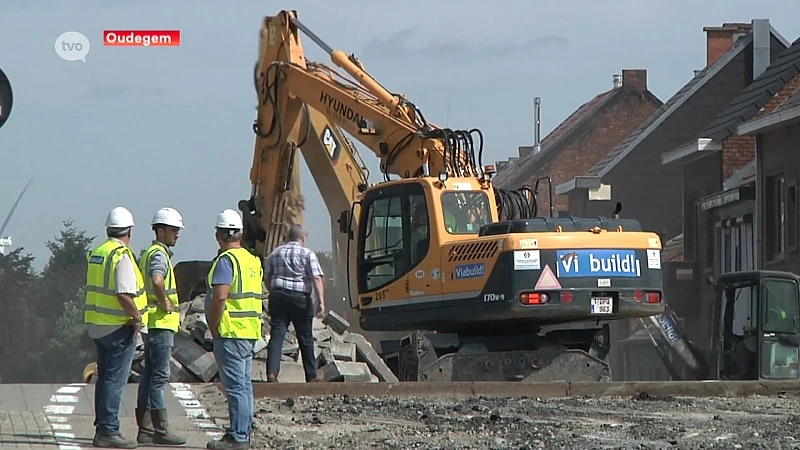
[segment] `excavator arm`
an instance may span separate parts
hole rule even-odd
[[[394,175],[404,178],[444,173],[458,177],[476,177],[482,175],[480,165],[476,162],[473,136],[480,138],[478,160],[482,155],[482,136],[479,130],[453,130],[440,128],[426,121],[419,108],[402,96],[391,93],[367,73],[357,59],[331,47],[300,22],[295,11],[282,11],[278,15],[265,18],[262,29],[267,35],[261,59],[264,63],[259,74],[260,104],[259,115],[254,127],[266,148],[292,145],[297,142],[292,130],[286,125],[298,123],[304,105],[321,112],[372,151],[381,161],[381,170],[385,176]],[[329,66],[307,60],[299,37],[300,31],[321,47],[330,57],[332,62],[353,79],[348,79]]]

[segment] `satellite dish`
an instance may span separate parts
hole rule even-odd
[[[0,68],[0,128],[2,127],[9,117],[12,109],[13,101],[13,96],[10,82],[4,72]]]

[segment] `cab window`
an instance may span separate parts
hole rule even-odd
[[[363,241],[362,252],[360,256],[362,263],[361,283],[362,292],[375,290],[397,279],[404,274],[401,269],[404,248],[403,235],[401,199],[400,194],[376,199],[367,207],[366,222],[362,226],[364,230],[362,237]]]
[[[763,329],[765,332],[788,333],[794,333],[796,329],[795,324],[795,319],[798,315],[798,286],[794,281],[784,279],[766,278],[762,280],[761,287],[763,298],[763,305],[762,313]]]
[[[477,234],[483,225],[491,223],[491,214],[489,204],[489,199],[485,192],[479,191],[458,191],[454,192],[446,192],[442,194],[443,219],[447,232],[451,234]]]
[[[424,258],[428,252],[430,244],[430,231],[427,207],[424,194],[417,194],[409,196],[410,219],[411,217],[409,238],[410,244],[411,268],[417,266]]]

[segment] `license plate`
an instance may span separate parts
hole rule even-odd
[[[612,314],[613,310],[613,303],[611,297],[595,297],[591,299],[591,314]]]

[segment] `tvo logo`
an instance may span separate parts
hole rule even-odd
[[[55,51],[59,57],[67,61],[81,61],[86,62],[85,58],[90,49],[90,44],[88,38],[80,32],[73,31],[69,31],[61,34],[55,41]]]

